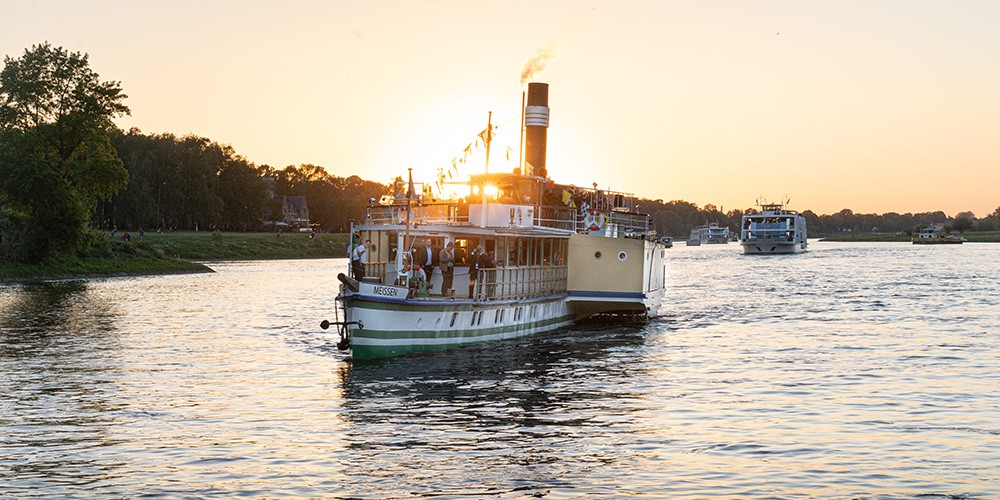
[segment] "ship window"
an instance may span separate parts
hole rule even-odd
[[[475,325],[478,313],[479,312],[474,311],[472,315],[470,326],[474,326]]]
[[[452,327],[454,326],[457,319],[459,313],[458,312],[454,312],[451,319],[450,324],[449,326]]]
[[[502,310],[499,309],[496,311],[494,323],[497,324],[499,324],[501,320],[501,314]]]
[[[621,251],[620,253],[619,251],[618,257],[620,261],[625,261],[628,257],[627,253],[623,251]]]
[[[596,259],[600,259],[602,254],[601,253],[600,251],[596,251],[594,255]]]
[[[477,325],[481,325],[484,314],[484,311],[480,311],[477,323]]]

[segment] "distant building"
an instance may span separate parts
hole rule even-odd
[[[310,226],[309,212],[306,200],[304,196],[275,196],[276,200],[280,202],[282,209],[283,222],[290,228],[299,228],[308,229]]]

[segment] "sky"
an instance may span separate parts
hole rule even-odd
[[[195,134],[228,145],[252,162],[277,168],[311,162],[338,176],[356,175],[386,184],[412,167],[415,179],[431,181],[439,168],[448,169],[485,127],[489,112],[497,128],[489,170],[508,171],[517,165],[523,69],[532,61],[538,68],[529,80],[549,83],[548,173],[558,182],[630,192],[646,198],[713,204],[725,210],[753,207],[758,199],[790,201],[789,208],[827,214],[847,208],[859,213],[969,211],[982,218],[1000,205],[1000,2],[899,0],[796,1],[540,0],[489,2],[439,1],[40,1],[5,4],[0,54],[17,58],[30,46],[44,42],[89,55],[91,67],[104,80],[120,81],[132,114],[115,121],[120,126],[152,133]],[[484,152],[474,148],[459,173],[477,173],[484,168]]]

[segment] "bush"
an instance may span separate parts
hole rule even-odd
[[[14,261],[21,260],[20,254],[23,250],[23,244],[25,229],[25,215],[17,211],[5,208],[0,208],[0,261]]]

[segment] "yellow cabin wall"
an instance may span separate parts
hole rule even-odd
[[[643,292],[644,241],[640,239],[613,238],[575,234],[570,237],[568,248],[568,290],[575,291]],[[620,252],[626,252],[625,261],[619,259]],[[600,257],[595,256],[600,251]]]

